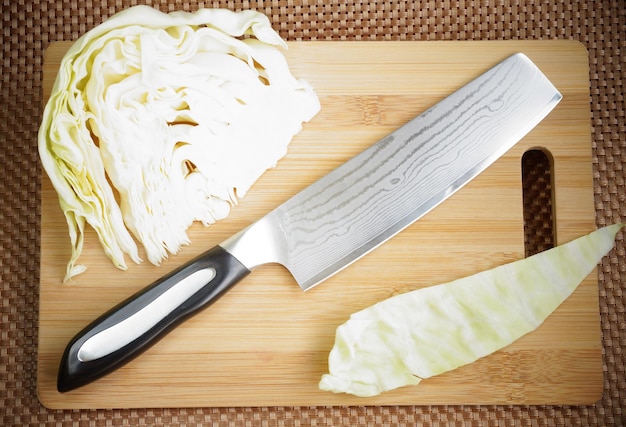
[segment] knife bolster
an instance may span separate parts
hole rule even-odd
[[[219,245],[238,260],[249,270],[264,264],[277,263],[287,267],[288,265],[288,250],[285,236],[280,225],[280,221],[276,216],[276,211],[272,211],[267,215],[226,240]]]

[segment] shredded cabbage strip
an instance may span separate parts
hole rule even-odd
[[[82,251],[86,223],[94,228],[105,252],[117,268],[126,269],[125,254],[136,263],[141,262],[137,241],[142,244],[149,262],[157,264],[189,242],[186,230],[196,220],[208,225],[227,216],[231,208],[263,173],[285,155],[290,141],[319,110],[319,101],[309,83],[292,77],[282,51],[287,45],[272,28],[266,15],[253,11],[234,12],[224,9],[201,9],[193,13],[177,12],[166,14],[147,6],[135,6],[114,15],[78,39],[64,56],[48,102],[45,108],[38,138],[41,162],[56,191],[68,225],[72,251],[64,281],[80,273],[86,268],[76,263]]]
[[[329,355],[329,373],[322,376],[319,386],[322,390],[347,393],[362,397],[369,397],[404,386],[417,384],[422,380],[473,362],[504,347],[537,328],[578,286],[613,247],[615,236],[626,224],[615,224],[597,230],[587,235],[530,257],[448,283],[429,287],[394,296],[351,315],[348,321],[337,327],[335,341]]]

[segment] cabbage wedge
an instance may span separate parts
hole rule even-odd
[[[320,110],[319,100],[308,83],[292,76],[281,50],[287,45],[272,28],[266,15],[250,10],[235,12],[223,9],[201,9],[195,12],[174,12],[166,14],[147,6],[135,6],[114,15],[79,38],[65,55],[45,109],[38,137],[39,152],[42,164],[57,193],[68,224],[72,250],[64,280],[82,272],[86,267],[75,264],[82,251],[85,224],[94,228],[106,254],[118,269],[126,269],[125,254],[138,264],[141,260],[137,242],[141,243],[150,262],[157,264],[189,242],[186,230],[195,220],[208,225],[227,216],[231,207],[267,169],[273,167],[283,157],[292,138]]]
[[[422,380],[473,362],[504,347],[537,328],[577,287],[613,247],[615,237],[625,224],[616,224],[601,228],[585,236],[533,256],[451,282],[397,295],[351,315],[348,321],[337,328],[335,342],[329,354],[329,373],[322,376],[319,386],[322,390],[347,393],[363,397],[369,397],[404,386],[417,384]]]

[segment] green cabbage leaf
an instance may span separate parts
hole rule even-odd
[[[319,386],[322,390],[368,397],[407,385],[414,385],[425,379],[473,362],[506,346],[535,329],[564,301],[593,270],[604,256],[613,248],[615,236],[626,224],[617,224],[601,228],[587,235],[530,257],[504,265],[458,280],[397,295],[351,315],[348,321],[337,328],[334,346],[329,353],[329,373],[322,376]]]
[[[105,252],[117,268],[126,269],[125,255],[138,263],[141,259],[137,241],[141,244],[149,261],[156,264],[188,243],[187,229],[195,220],[208,225],[227,216],[231,208],[263,173],[285,155],[290,141],[319,110],[319,101],[310,84],[292,76],[282,51],[287,45],[272,28],[266,15],[250,10],[235,12],[223,9],[201,9],[195,12],[162,13],[148,6],[135,6],[114,15],[78,39],[64,56],[48,102],[45,108],[38,138],[39,151],[42,164],[57,193],[67,221],[72,249],[64,280],[83,272],[85,267],[76,263],[82,251],[86,223],[94,228]]]

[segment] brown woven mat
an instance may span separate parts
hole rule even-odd
[[[626,259],[622,239],[600,267],[600,306],[605,378],[604,395],[596,405],[583,407],[539,406],[330,407],[307,407],[51,411],[39,405],[36,388],[39,257],[40,168],[36,148],[36,136],[41,115],[42,53],[50,41],[72,40],[117,11],[138,2],[125,0],[105,1],[90,0],[26,1],[3,0],[2,21],[0,128],[0,196],[0,299],[0,425],[211,425],[215,426],[260,425],[522,425],[526,426],[561,425],[593,426],[626,425],[626,314]],[[623,1],[488,1],[326,0],[210,1],[148,1],[162,11],[195,10],[200,6],[257,9],[268,15],[281,35],[288,40],[389,39],[427,40],[572,38],[581,41],[589,50],[591,92],[590,115],[594,155],[594,186],[597,225],[626,220],[626,191],[624,179],[626,132],[624,96],[626,41],[626,6]],[[551,222],[537,209],[528,218],[528,242],[539,250],[552,244],[544,229]],[[536,178],[529,190],[533,200],[547,193],[540,183],[547,181],[538,161],[527,172]]]

